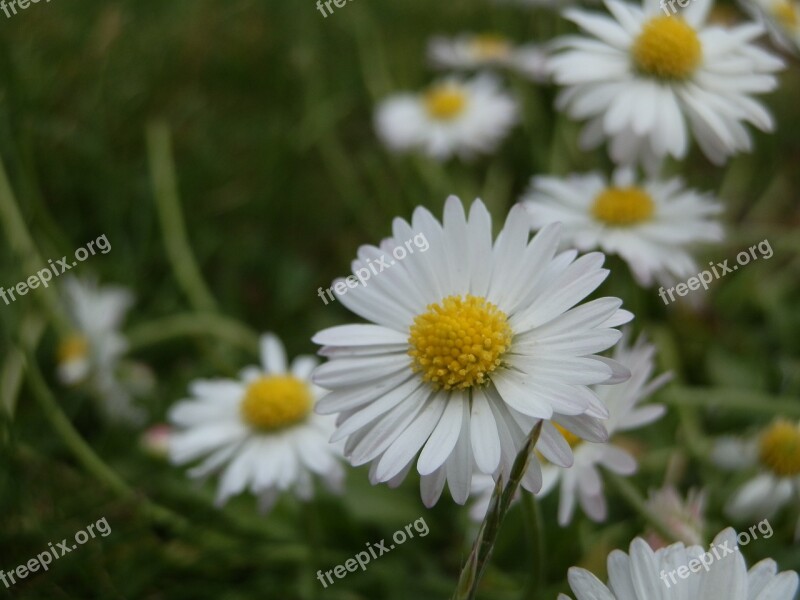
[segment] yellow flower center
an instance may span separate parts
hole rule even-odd
[[[293,424],[302,420],[309,414],[313,403],[311,393],[306,383],[291,376],[264,376],[252,382],[248,387],[240,406],[241,414],[245,422],[258,429],[267,430],[275,430]]]
[[[764,431],[760,440],[759,457],[762,464],[781,477],[792,477],[800,474],[800,424],[794,424],[787,421],[779,421]]]
[[[633,58],[637,66],[643,73],[662,79],[685,79],[691,75],[700,63],[702,56],[702,47],[698,35],[692,27],[679,18],[671,16],[658,16],[647,22],[632,47]]]
[[[578,436],[556,423],[553,423],[554,427],[560,432],[567,442],[571,448],[574,448],[580,444],[583,440]]]
[[[89,350],[89,342],[84,336],[77,334],[67,336],[59,345],[57,351],[57,361],[62,364],[77,360],[84,359],[88,356]]]
[[[800,17],[794,4],[788,0],[779,0],[772,5],[772,11],[776,20],[785,27],[791,29],[796,29],[800,24]]]
[[[510,54],[511,46],[506,38],[495,34],[482,34],[474,37],[471,41],[471,49],[476,57],[485,60],[493,60],[505,58]]]
[[[597,196],[591,209],[593,216],[604,223],[615,226],[627,226],[636,224],[647,220],[653,215],[655,207],[653,200],[645,191],[637,187],[609,187]]]
[[[427,112],[432,118],[445,121],[453,119],[461,114],[465,108],[467,101],[466,93],[459,87],[453,84],[443,84],[432,87],[424,96],[424,104]]]
[[[488,377],[501,363],[502,356],[509,349],[513,335],[505,314],[494,305],[483,298],[468,295],[464,297],[450,295],[439,304],[430,304],[426,312],[417,316],[410,330],[408,354],[413,358],[413,370],[422,374],[423,379],[437,389],[463,389],[488,384]]]

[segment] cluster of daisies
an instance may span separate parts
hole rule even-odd
[[[534,177],[495,237],[488,208],[479,199],[467,205],[454,196],[446,199],[441,220],[425,208],[416,208],[410,221],[394,218],[390,238],[359,248],[352,272],[423,232],[431,252],[415,254],[339,299],[361,321],[321,330],[312,337],[324,362],[307,355],[289,361],[279,338],[267,333],[261,339],[261,365],[244,368],[237,378],[193,380],[187,397],[171,407],[168,452],[174,464],[191,465],[191,477],[219,476],[217,503],[249,490],[267,511],[284,491],[308,499],[317,481],[333,492],[342,490],[345,458],[352,466],[368,465],[371,482],[399,485],[413,469],[419,474],[422,502],[432,507],[446,490],[458,505],[474,498],[470,513],[481,520],[497,481],[507,481],[515,460],[536,426],[542,429],[521,482],[522,492],[543,496],[558,491],[558,523],[568,525],[578,507],[594,522],[607,519],[603,472],[629,476],[637,470],[637,459],[622,434],[662,418],[664,407],[647,401],[670,377],[656,374],[655,346],[623,326],[634,318],[618,297],[590,297],[608,276],[604,254],[621,256],[641,287],[673,282],[697,271],[694,247],[722,240],[721,203],[710,195],[690,189],[678,178],[660,176],[665,159],[685,160],[693,140],[714,164],[753,147],[748,125],[767,132],[774,126],[770,114],[753,96],[776,89],[781,60],[755,43],[771,22],[792,22],[791,3],[758,8],[759,21],[728,27],[708,23],[711,0],[694,0],[684,9],[667,16],[655,0],[637,6],[617,0],[605,0],[606,12],[570,8],[564,15],[584,32],[541,45],[518,45],[494,34],[433,38],[428,49],[432,66],[451,71],[421,93],[404,93],[387,99],[376,109],[375,122],[379,136],[392,151],[419,151],[436,160],[493,152],[519,119],[521,104],[504,89],[500,71],[514,71],[536,84],[560,86],[556,108],[586,124],[579,142],[587,150],[606,144],[615,172]],[[578,599],[718,598],[791,600],[799,584],[794,572],[778,573],[774,561],[762,561],[748,571],[740,555],[668,590],[659,578],[660,571],[687,563],[702,551],[702,493],[685,501],[669,488],[650,499],[688,546],[634,540],[628,553],[611,553],[607,586],[582,568],[569,571],[569,582]],[[77,333],[63,343],[59,372],[66,382],[84,381],[108,400],[108,411],[135,420],[141,418],[120,375],[127,344],[118,329],[131,300],[127,293],[72,282],[68,287]],[[800,499],[800,424],[780,419],[751,441],[724,440],[715,454],[720,462],[753,470],[754,476],[729,503],[731,515],[768,515]],[[724,530],[716,539],[731,542],[733,530]]]

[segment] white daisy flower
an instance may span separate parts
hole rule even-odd
[[[421,94],[401,93],[384,100],[376,110],[375,125],[379,136],[387,146],[394,151],[419,150],[438,160],[444,160],[456,154],[463,159],[470,159],[479,153],[491,153],[518,120],[518,103],[500,88],[499,82],[493,77],[483,74],[468,80],[451,77],[438,81]]]
[[[726,507],[726,512],[738,520],[770,517],[788,504],[796,505],[800,500],[800,424],[784,420],[778,420],[761,432],[757,437],[747,440],[734,440],[728,437],[715,447],[713,454],[716,463],[726,468],[751,469],[758,470],[757,474],[740,488],[731,498]]]
[[[247,489],[259,498],[261,510],[268,511],[281,493],[290,490],[301,499],[309,499],[313,494],[312,475],[318,475],[329,490],[340,492],[344,474],[339,449],[327,442],[334,428],[333,418],[315,415],[313,408],[323,392],[309,381],[309,375],[318,362],[313,356],[297,356],[288,368],[284,347],[276,336],[266,333],[261,340],[261,367],[249,367],[243,370],[238,380],[222,379],[193,381],[190,385],[191,398],[179,402],[170,412],[170,420],[175,429],[169,437],[170,458],[176,464],[185,464],[205,456],[203,462],[189,471],[191,478],[203,477],[222,470],[216,505],[221,506],[231,497]]]
[[[428,58],[434,67],[440,69],[473,69],[497,67],[510,69],[518,72],[535,82],[543,82],[548,80],[547,58],[548,54],[544,47],[536,44],[515,45],[506,37],[495,34],[472,34],[466,33],[452,38],[441,36],[437,36],[431,39],[428,45]]]
[[[346,440],[345,453],[354,465],[371,464],[371,482],[400,482],[414,463],[422,477],[422,498],[429,507],[438,500],[446,480],[456,503],[466,502],[473,471],[507,476],[515,457],[538,420],[551,420],[584,438],[602,442],[607,434],[590,417],[607,417],[607,410],[588,385],[623,381],[630,373],[615,361],[595,355],[616,343],[621,334],[614,328],[632,318],[617,298],[603,298],[578,306],[607,277],[600,252],[577,258],[576,250],[557,254],[559,226],[544,228],[531,242],[522,207],[512,207],[502,231],[493,244],[490,216],[481,200],[474,202],[467,217],[460,200],[452,196],[446,201],[442,225],[425,208],[416,208],[411,223],[395,218],[392,236],[377,246],[362,246],[352,267],[355,274],[373,259],[392,252],[419,231],[431,244],[425,254],[411,254],[341,298],[342,304],[372,324],[346,325],[324,330],[312,338],[330,360],[316,369],[313,380],[332,392],[318,403],[318,413],[340,413],[334,441]],[[554,426],[545,421],[538,448],[547,459],[567,467],[571,462],[570,448]],[[536,492],[542,483],[538,461],[532,461],[521,485]]]
[[[777,564],[771,559],[763,559],[748,571],[742,553],[738,550],[736,533],[731,527],[718,534],[708,552],[700,546],[685,547],[681,542],[655,551],[641,538],[634,538],[628,554],[616,549],[608,557],[608,585],[604,584],[589,571],[576,567],[570,568],[568,576],[569,584],[578,600],[692,600],[701,598],[705,600],[793,600],[798,584],[798,575],[793,571],[778,572]],[[559,600],[569,600],[568,596],[560,593]],[[677,570],[688,572],[687,576],[681,577]]]
[[[712,0],[693,0],[679,13],[673,15],[674,0],[644,0],[642,8],[616,0],[605,0],[612,17],[576,9],[566,10],[565,15],[592,37],[568,36],[559,41],[564,50],[550,57],[554,81],[565,86],[556,104],[574,119],[589,119],[580,141],[585,149],[597,147],[607,138],[610,143],[610,155],[616,163],[633,164],[640,162],[652,170],[667,155],[680,159],[686,156],[689,145],[689,130],[709,159],[716,164],[723,164],[728,157],[738,152],[751,150],[751,136],[743,123],[747,122],[763,131],[772,131],[774,124],[769,112],[751,95],[773,91],[778,86],[774,73],[783,67],[782,60],[751,43],[765,31],[760,24],[748,23],[731,28],[705,25]]]
[[[651,490],[647,500],[647,507],[656,514],[661,516],[665,524],[677,539],[688,545],[702,545],[704,540],[705,516],[707,494],[703,491],[690,490],[686,498],[681,497],[675,486],[668,485],[658,490]],[[645,539],[653,549],[657,549],[669,545],[669,541],[665,540],[657,531],[649,531]]]
[[[586,442],[570,432],[564,431],[565,438],[573,449],[574,461],[572,467],[567,469],[554,465],[545,465],[542,469],[544,483],[539,495],[545,496],[560,482],[558,521],[561,526],[567,525],[572,519],[577,501],[589,518],[597,522],[603,521],[607,516],[607,505],[603,490],[602,478],[598,466],[621,475],[631,475],[637,470],[637,463],[634,457],[622,447],[613,443],[613,439],[607,443],[596,443]],[[632,347],[627,345],[625,337],[615,348],[613,358],[630,370],[632,378],[618,385],[597,387],[595,391],[610,413],[608,420],[603,421],[597,420],[599,426],[605,426],[610,437],[619,432],[637,429],[662,417],[665,412],[665,406],[652,404],[642,407],[637,406],[672,378],[669,372],[653,378],[655,348],[642,334]]]
[[[585,512],[595,521],[603,521],[606,516],[606,505],[598,465],[617,473],[630,476],[635,470],[637,462],[626,450],[611,443],[585,443],[579,437],[556,424],[573,451],[574,461],[571,467],[563,468],[548,464],[542,467],[543,485],[538,495],[545,496],[561,481],[561,491],[559,509],[559,523],[563,526],[570,522],[573,514],[576,496]],[[654,345],[647,344],[642,335],[633,347],[628,347],[624,338],[615,348],[614,359],[631,371],[631,377],[627,382],[612,386],[595,386],[594,391],[609,410],[610,416],[608,420],[594,419],[596,426],[605,428],[609,436],[618,431],[634,429],[650,423],[661,417],[665,411],[664,406],[652,404],[638,409],[638,404],[666,383],[671,374],[664,374],[648,382],[653,370]],[[475,475],[472,484],[472,492],[476,499],[470,510],[470,516],[477,521],[482,520],[490,502],[494,487],[494,478],[482,475]]]
[[[787,51],[797,54],[800,49],[800,1],[796,0],[739,0],[744,9],[765,25],[772,41],[779,47]]]
[[[125,315],[133,303],[133,296],[127,289],[117,286],[99,286],[96,281],[82,280],[68,276],[64,282],[65,305],[74,331],[59,344],[57,355],[58,360],[57,373],[61,382],[66,385],[84,385],[101,400],[101,406],[109,418],[141,424],[144,418],[144,411],[132,403],[136,390],[145,390],[152,384],[150,371],[142,365],[121,361],[129,344],[120,329]],[[125,378],[125,373],[135,375]]]
[[[650,179],[637,182],[632,169],[618,169],[610,183],[599,172],[562,178],[550,177],[533,177],[530,189],[522,200],[531,218],[533,228],[537,229],[557,220],[564,224],[564,242],[583,251],[598,249],[608,254],[617,254],[626,260],[640,286],[650,286],[656,280],[663,284],[670,284],[697,273],[698,267],[690,252],[698,244],[721,241],[724,230],[715,218],[722,210],[722,205],[710,196],[685,187],[680,178],[666,180]]]

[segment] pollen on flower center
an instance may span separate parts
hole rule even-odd
[[[760,439],[759,456],[761,463],[780,477],[789,477],[800,475],[800,424],[794,424],[783,420],[777,422],[765,430]]]
[[[413,370],[422,374],[423,379],[438,389],[464,389],[489,383],[488,377],[501,363],[503,355],[509,349],[513,335],[505,313],[483,298],[468,295],[447,297],[438,304],[430,304],[426,312],[417,316],[410,330],[408,354],[413,358]]]
[[[467,100],[465,92],[458,86],[451,84],[444,84],[433,87],[424,94],[424,104],[427,112],[434,119],[447,121],[453,119],[461,114],[466,106]]]
[[[471,46],[472,50],[477,57],[486,60],[501,59],[509,55],[511,47],[507,39],[501,36],[494,34],[483,34],[474,37],[471,41]]]
[[[250,383],[246,390],[245,394],[240,406],[241,414],[245,422],[257,429],[272,430],[293,424],[304,419],[310,412],[312,405],[312,398],[310,390],[305,382],[290,376],[264,376]]]
[[[702,46],[696,31],[682,19],[671,16],[658,16],[645,23],[632,48],[633,57],[637,67],[644,73],[662,79],[684,79],[690,76],[700,63],[702,56]]]
[[[591,211],[595,218],[607,224],[617,226],[627,226],[643,222],[652,217],[655,208],[653,200],[645,191],[637,187],[611,187],[606,189],[595,198]]]
[[[84,336],[76,334],[68,337],[59,344],[57,351],[57,356],[58,362],[62,364],[77,360],[83,359],[87,357],[89,350],[89,342]]]

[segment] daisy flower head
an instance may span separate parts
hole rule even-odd
[[[452,76],[439,80],[422,93],[401,93],[386,99],[379,105],[375,117],[375,124],[378,135],[389,149],[399,152],[417,150],[437,160],[445,160],[454,155],[467,160],[478,154],[491,153],[518,120],[518,104],[508,93],[502,91],[498,80],[489,74],[479,74],[468,80]]]
[[[539,443],[544,456],[567,466],[572,458],[568,446],[550,420],[586,439],[605,440],[606,432],[586,415],[605,417],[609,414],[589,385],[622,381],[630,374],[614,360],[595,355],[616,344],[621,334],[614,328],[633,318],[617,298],[601,298],[579,305],[605,279],[604,256],[597,252],[578,258],[575,250],[558,253],[559,226],[545,227],[531,242],[522,207],[512,207],[502,231],[493,242],[490,216],[480,199],[471,204],[468,217],[460,200],[452,195],[446,202],[442,224],[421,206],[415,210],[411,224],[397,217],[393,223],[393,235],[378,246],[362,246],[352,266],[354,273],[370,260],[389,253],[416,232],[423,232],[431,245],[426,253],[412,255],[341,298],[343,305],[369,322],[325,329],[312,338],[330,360],[315,370],[313,381],[330,392],[316,407],[323,414],[339,413],[334,441],[345,440],[345,454],[355,466],[371,463],[371,482],[400,482],[414,465],[422,476],[422,498],[429,507],[437,501],[447,481],[454,500],[462,505],[468,497],[473,471],[507,477],[515,457],[538,421],[545,420]],[[527,490],[538,491],[542,481],[539,463],[532,460],[522,484]]]
[[[547,59],[548,54],[542,45],[530,44],[518,46],[504,36],[491,33],[477,34],[465,33],[452,38],[441,36],[437,36],[431,39],[428,45],[428,58],[432,65],[439,69],[470,70],[484,68],[505,68],[518,72],[535,82],[543,82],[548,80]]]
[[[685,500],[674,486],[669,485],[657,490],[651,490],[647,502],[647,507],[656,514],[661,515],[665,523],[676,538],[688,545],[702,545],[704,540],[705,512],[707,495],[704,491],[690,490]],[[652,548],[656,549],[667,546],[669,542],[663,539],[659,533],[651,530],[645,538]]]
[[[565,16],[577,24],[588,36],[568,36],[558,41],[562,51],[551,55],[550,62],[554,81],[564,87],[557,100],[557,106],[575,119],[588,121],[582,133],[581,144],[586,149],[595,148],[608,139],[611,158],[620,165],[641,163],[653,172],[666,155],[682,160],[688,153],[690,132],[707,157],[715,164],[722,164],[733,154],[751,150],[752,141],[745,122],[765,132],[774,128],[772,117],[752,95],[773,91],[777,86],[776,72],[783,67],[783,61],[752,43],[764,32],[763,25],[748,23],[729,28],[705,25],[713,0],[692,0],[687,8],[676,11],[673,0],[644,0],[642,7],[616,0],[604,0],[611,16],[575,9],[566,10]]]
[[[126,314],[133,303],[133,296],[128,289],[117,286],[100,286],[95,280],[82,280],[69,276],[65,279],[63,291],[66,309],[74,331],[61,341],[57,350],[57,376],[64,385],[85,385],[90,392],[101,400],[101,407],[110,419],[140,424],[144,418],[143,410],[133,404],[133,397],[139,392],[146,392],[152,384],[152,376],[149,369],[137,363],[129,363],[122,360],[129,345],[121,329]]]
[[[773,43],[784,50],[797,54],[800,49],[800,1],[796,0],[740,0],[741,6],[755,18],[764,24]]]
[[[656,281],[667,284],[697,273],[698,267],[690,252],[699,244],[720,241],[723,237],[723,230],[716,218],[723,206],[710,196],[685,187],[680,178],[665,180],[647,178],[638,182],[631,168],[619,168],[610,182],[598,172],[559,178],[546,176],[533,178],[530,189],[522,199],[535,230],[555,221],[563,222],[565,242],[583,251],[597,249],[609,254],[617,254],[626,261],[638,283],[643,286],[650,286]]]
[[[598,522],[605,520],[608,511],[599,466],[621,475],[631,475],[636,471],[637,465],[635,458],[621,446],[614,443],[613,439],[607,443],[594,443],[583,440],[565,430],[564,435],[572,450],[574,460],[570,469],[547,463],[543,468],[543,485],[540,494],[545,496],[560,483],[558,521],[563,527],[573,519],[576,502],[590,518]],[[599,427],[605,427],[610,437],[619,432],[636,429],[653,422],[662,417],[665,412],[664,406],[655,404],[639,405],[671,378],[670,372],[653,378],[655,346],[649,343],[642,334],[633,345],[628,344],[629,330],[614,350],[613,358],[630,370],[631,376],[628,381],[612,386],[597,386],[595,391],[609,412],[609,418],[605,420],[595,419]]]
[[[754,476],[735,492],[726,506],[726,511],[731,517],[740,520],[771,517],[786,505],[800,503],[800,422],[779,419],[766,427],[757,436],[744,440],[725,438],[716,445],[713,456],[716,463],[725,468],[756,471]]]
[[[793,571],[778,572],[778,566],[773,559],[764,559],[748,570],[743,556],[738,547],[736,532],[729,527],[718,534],[707,552],[702,546],[685,546],[680,542],[655,551],[641,538],[634,538],[627,554],[615,549],[607,558],[609,584],[604,584],[589,571],[576,567],[570,568],[568,575],[570,587],[578,600],[602,599],[607,600],[683,600],[687,599],[720,600],[793,600],[798,586],[798,574]],[[676,570],[690,565],[691,560],[694,564],[703,561],[699,570],[690,572],[688,577],[676,577]],[[570,600],[568,596],[560,593],[559,600]]]
[[[288,365],[284,347],[276,336],[267,334],[261,337],[261,366],[244,368],[238,379],[195,380],[189,386],[191,397],[176,404],[170,412],[170,421],[174,428],[169,438],[170,457],[173,463],[181,465],[203,458],[202,462],[189,471],[190,477],[197,478],[221,471],[216,503],[220,507],[231,497],[248,489],[257,497],[262,511],[269,511],[281,492],[290,491],[305,501],[313,496],[313,475],[317,475],[331,492],[340,492],[344,474],[339,447],[327,443],[334,426],[332,418],[314,414],[313,408],[323,392],[308,379],[318,360],[312,356],[298,356]]]

